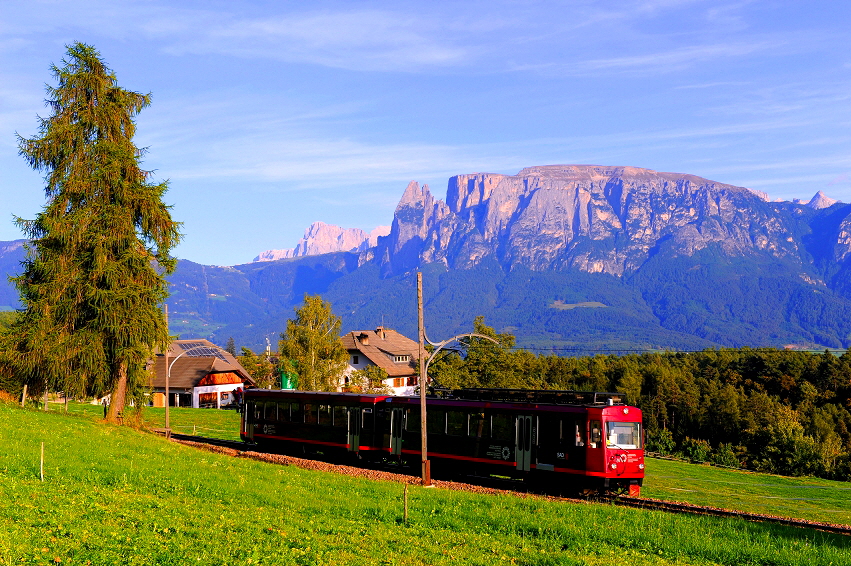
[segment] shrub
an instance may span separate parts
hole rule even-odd
[[[731,444],[727,444],[721,443],[715,451],[711,454],[710,458],[711,462],[719,466],[734,467],[736,468],[741,467],[741,463],[738,458]]]
[[[673,454],[676,447],[671,431],[666,429],[661,429],[654,432],[647,432],[646,447],[648,451],[655,452],[665,455]]]
[[[711,452],[711,448],[709,444],[706,440],[698,439],[693,439],[687,436],[682,443],[682,454],[693,462],[705,462],[709,460],[709,456]]]

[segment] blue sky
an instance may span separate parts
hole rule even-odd
[[[415,179],[443,199],[450,175],[477,172],[514,173],[526,166],[564,163],[627,165],[691,174],[767,192],[774,199],[810,198],[817,190],[851,203],[851,3],[836,1],[594,1],[344,2],[90,1],[0,1],[0,241],[22,237],[11,216],[32,218],[44,204],[42,178],[18,156],[15,132],[27,137],[37,133],[36,115],[45,115],[44,84],[52,82],[48,65],[61,62],[67,43],[80,40],[98,48],[123,87],[152,94],[153,104],[139,115],[136,143],[149,149],[143,165],[171,183],[166,199],[186,234],[175,255],[198,262],[221,265],[243,264],[265,249],[292,247],[309,224],[315,220],[368,230],[389,222],[407,183]]]

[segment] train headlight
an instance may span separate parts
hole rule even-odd
[[[624,415],[627,415],[629,413],[629,409],[626,407],[624,407],[622,411]]]
[[[644,470],[645,466],[644,463],[640,463],[638,466],[638,467],[640,470]]]
[[[610,469],[615,470],[617,469],[617,464],[615,462],[611,462],[610,465]]]

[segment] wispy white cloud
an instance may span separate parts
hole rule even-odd
[[[733,58],[751,55],[758,52],[769,52],[787,44],[781,40],[767,41],[713,44],[705,45],[691,45],[675,49],[639,55],[633,55],[584,61],[577,66],[578,70],[597,71],[652,72],[675,72],[708,61],[726,58]]]
[[[406,71],[412,67],[453,65],[468,61],[470,52],[462,46],[448,42],[446,36],[439,41],[432,32],[439,27],[438,22],[399,12],[372,10],[340,12],[313,12],[257,19],[242,19],[232,22],[220,22],[201,33],[191,40],[174,42],[166,51],[173,53],[223,53],[245,57],[262,57],[292,62],[312,63],[332,67],[357,70],[383,70]]]

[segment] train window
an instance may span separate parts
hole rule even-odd
[[[374,416],[372,408],[364,408],[362,412],[362,428],[370,430],[374,428]]]
[[[278,403],[277,412],[278,410],[278,419],[283,422],[289,421],[289,402],[283,403]]]
[[[467,416],[466,412],[458,411],[447,411],[447,434],[455,436],[465,435],[467,425]]]
[[[600,421],[593,420],[589,422],[590,430],[590,446],[595,449],[601,441],[602,436],[601,425]]]
[[[273,421],[271,422],[277,421],[277,404],[273,402],[269,402],[265,404],[264,415],[264,419],[267,421]]]
[[[405,430],[411,432],[419,432],[420,430],[421,418],[420,407],[414,407],[406,409],[406,415]]]
[[[292,422],[297,422],[299,423],[304,421],[301,405],[299,402],[292,402],[290,405],[290,417]]]
[[[339,405],[335,405],[333,408],[333,426],[338,427],[345,428],[347,425],[347,407]]]
[[[571,434],[575,446],[580,447],[585,445],[585,436],[586,438],[585,424],[584,420],[576,420],[578,421],[573,421]]]
[[[318,408],[318,424],[326,426],[332,426],[332,418],[331,405],[321,404]]]
[[[262,420],[264,407],[263,403],[256,403],[254,407],[254,421],[256,422]]]
[[[246,415],[252,420],[256,422],[257,418],[256,413],[255,415],[256,405],[252,402],[247,402],[245,407]]]
[[[469,427],[468,434],[469,436],[478,438],[490,436],[490,422],[484,413],[474,412],[469,415]]]
[[[446,411],[443,409],[431,409],[427,411],[427,430],[428,434],[444,434],[446,431]]]
[[[607,445],[619,448],[628,449],[641,449],[641,444],[640,423],[634,422],[606,422],[607,430]]]
[[[310,403],[306,403],[303,405],[304,417],[304,422],[308,424],[317,424],[317,409],[316,405]]]
[[[515,438],[515,416],[504,414],[493,414],[491,417],[491,425],[492,429],[491,434],[493,439],[505,442],[512,442]]]

